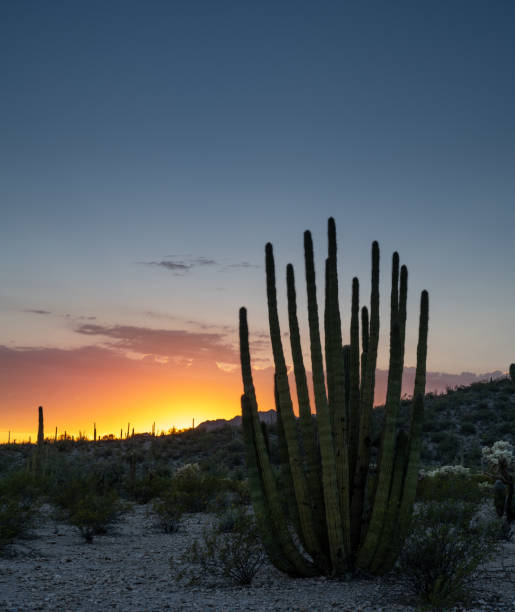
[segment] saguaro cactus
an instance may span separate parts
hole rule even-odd
[[[34,459],[34,468],[37,472],[41,471],[43,465],[44,449],[44,426],[43,407],[39,405],[38,410],[38,424],[37,445],[35,450]]]
[[[421,442],[426,366],[428,317],[428,294],[424,290],[421,295],[416,377],[409,432],[398,429],[397,418],[401,395],[407,304],[407,268],[399,265],[398,253],[393,255],[390,328],[390,359],[385,420],[377,460],[377,474],[371,479],[371,429],[379,332],[379,245],[372,243],[372,277],[370,309],[363,307],[361,311],[362,348],[360,353],[360,326],[359,281],[353,278],[349,345],[343,346],[338,293],[336,231],[334,220],[328,219],[329,252],[327,257],[324,319],[325,339],[325,373],[320,335],[312,239],[309,231],[304,234],[305,261],[312,378],[316,420],[312,415],[297,316],[295,283],[293,266],[287,265],[288,320],[299,411],[298,427],[293,410],[278,316],[273,249],[271,243],[266,245],[266,270],[269,322],[275,368],[275,391],[281,466],[279,475],[272,469],[268,449],[259,420],[251,367],[246,308],[240,308],[240,350],[243,384],[242,409],[251,495],[257,520],[270,559],[279,569],[292,575],[309,576],[318,574],[337,575],[360,569],[380,575],[393,566],[405,536],[415,497]]]

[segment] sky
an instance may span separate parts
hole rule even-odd
[[[285,265],[295,264],[304,344],[307,349],[302,233],[313,230],[320,302],[328,216],[335,217],[339,242],[340,299],[346,340],[352,276],[360,277],[363,304],[369,299],[370,243],[378,239],[381,249],[382,329],[378,368],[387,368],[388,277],[393,250],[410,269],[406,366],[414,366],[419,294],[424,287],[431,294],[428,370],[441,376],[506,372],[515,355],[514,227],[515,223],[515,4],[511,1],[354,2],[140,1],[30,1],[0,2],[0,211],[0,439],[34,435],[37,405],[44,404],[47,430],[90,431],[94,421],[102,434],[133,423],[137,430],[166,429],[239,413],[241,386],[237,340],[238,308],[247,306],[261,410],[273,407],[264,274],[264,244],[274,243],[282,326],[286,333]]]

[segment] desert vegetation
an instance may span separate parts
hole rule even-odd
[[[35,546],[46,546],[46,541],[55,540],[54,530],[67,535],[72,550],[80,555],[126,548],[139,528],[143,548],[156,538],[163,546],[160,563],[170,589],[176,594],[200,589],[223,589],[252,579],[256,594],[263,592],[262,581],[272,580],[258,531],[244,522],[252,517],[242,428],[226,425],[210,431],[199,428],[157,436],[139,433],[124,439],[70,440],[45,439],[40,450],[43,462],[36,468],[37,444],[3,444],[0,448],[0,563],[4,570],[16,564],[30,564]],[[491,441],[493,428],[501,441],[501,457],[513,446],[510,419],[515,403],[515,385],[507,378],[452,390],[444,394],[424,398],[435,428],[451,419],[460,441],[448,463],[438,462],[438,456],[446,456],[446,445],[434,440],[426,423],[422,435],[422,447],[432,450],[421,458],[413,517],[403,550],[393,571],[377,583],[362,575],[355,578],[356,593],[367,594],[374,584],[384,585],[375,600],[399,596],[395,585],[402,585],[403,609],[411,609],[419,602],[429,606],[451,607],[453,601],[485,601],[485,609],[504,609],[513,599],[509,568],[513,568],[513,542],[507,512],[508,486],[499,479],[498,465],[487,461],[481,448],[500,449]],[[266,425],[271,466],[278,475],[281,470],[281,447],[277,424]],[[335,581],[335,586],[324,587],[335,602],[348,596],[348,583]],[[495,407],[496,421],[483,422],[477,412],[483,402]],[[466,414],[475,414],[474,432],[461,432],[460,421]],[[379,431],[383,417],[381,408],[373,412],[373,431]],[[320,584],[308,578],[303,598]],[[479,454],[462,453],[460,448],[479,447]],[[409,415],[401,401],[400,424]],[[124,524],[133,525],[131,533],[126,535]],[[271,585],[282,584],[280,577],[274,577]],[[233,573],[233,567],[241,570],[241,577]],[[510,462],[507,475],[514,474]],[[342,591],[331,591],[339,584]]]
[[[42,540],[65,532],[78,556],[98,560],[104,544],[118,549],[119,565],[108,570],[120,574],[131,562],[133,539],[143,559],[152,558],[167,577],[167,595],[195,597],[196,589],[251,587],[264,598],[256,609],[291,609],[291,595],[271,601],[262,589],[280,589],[291,580],[299,581],[294,589],[317,602],[322,586],[325,598],[319,609],[346,605],[353,610],[367,598],[363,609],[411,609],[420,606],[438,610],[476,603],[502,610],[515,603],[513,517],[515,381],[511,364],[509,376],[449,390],[441,395],[424,393],[429,312],[428,293],[421,292],[416,377],[412,398],[400,398],[405,347],[408,271],[394,252],[391,271],[390,360],[386,406],[373,408],[374,384],[379,336],[379,245],[372,243],[371,308],[359,304],[359,280],[353,279],[349,345],[344,345],[338,298],[335,224],[329,219],[324,312],[325,356],[322,351],[314,270],[313,246],[309,231],[304,235],[311,361],[315,407],[311,407],[296,310],[296,291],[292,265],[287,267],[288,316],[299,416],[294,415],[278,317],[273,246],[266,246],[266,273],[270,328],[275,367],[276,420],[261,421],[253,384],[246,308],[240,309],[240,343],[243,384],[242,423],[164,433],[135,433],[128,423],[118,436],[94,436],[45,435],[43,406],[37,412],[38,433],[36,444],[13,441],[0,447],[0,561],[7,584],[11,562],[22,570],[39,544],[41,566],[53,555]],[[6,594],[0,604],[13,609]],[[138,581],[144,593],[148,584]],[[160,548],[157,556],[149,548]]]

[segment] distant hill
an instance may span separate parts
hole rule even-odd
[[[477,375],[470,374],[476,381],[471,384],[452,388],[448,385],[444,393],[427,393],[425,399],[425,415],[423,431],[422,461],[423,465],[437,465],[458,463],[462,462],[468,466],[479,466],[481,461],[481,447],[502,439],[507,440],[515,445],[515,387],[509,378],[504,377],[489,381],[477,382]],[[228,426],[239,427],[241,423],[241,416],[237,416],[230,420],[220,419],[202,422],[196,429],[204,431],[212,431]],[[400,427],[408,427],[411,401],[406,399],[401,401],[399,423]],[[274,439],[276,414],[274,410],[259,413],[260,419],[270,425],[272,438]],[[384,414],[384,407],[380,406],[374,409],[374,431],[378,434]]]
[[[498,379],[504,376],[503,372],[496,370],[496,371],[477,374],[470,372],[462,372],[459,374],[453,374],[442,372],[427,372],[426,381],[426,391],[429,393],[444,393],[449,389],[453,389],[457,387],[467,386],[475,383]],[[375,396],[375,405],[379,405],[384,404],[386,397],[388,374],[387,370],[377,369],[376,373]],[[410,397],[413,391],[416,367],[405,367],[403,370],[402,392]]]
[[[242,423],[242,419],[241,415],[238,415],[229,420],[224,419],[208,420],[200,423],[196,428],[197,429],[207,431],[212,431],[226,426],[239,427]],[[270,425],[275,424],[276,420],[276,411],[271,409],[267,411],[262,411],[258,412],[260,421]]]

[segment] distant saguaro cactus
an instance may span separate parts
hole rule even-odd
[[[310,232],[305,232],[304,241],[312,374],[316,421],[312,417],[297,316],[293,266],[287,266],[288,310],[290,337],[299,410],[298,426],[294,415],[278,315],[273,246],[266,244],[266,277],[270,334],[275,367],[275,390],[281,469],[278,477],[272,468],[265,438],[260,424],[251,366],[246,308],[240,308],[240,353],[243,384],[242,413],[251,495],[255,514],[268,555],[277,568],[291,575],[310,576],[321,574],[337,576],[359,569],[379,575],[392,568],[404,541],[415,497],[420,453],[426,373],[428,317],[428,292],[421,293],[416,375],[409,432],[397,429],[397,416],[400,403],[404,353],[407,295],[407,268],[399,265],[398,253],[393,254],[390,327],[390,360],[385,417],[379,452],[377,474],[371,471],[371,429],[379,330],[379,245],[372,243],[372,276],[370,309],[361,310],[362,350],[359,341],[360,332],[359,281],[353,278],[350,323],[350,344],[343,347],[338,292],[335,222],[331,217],[328,224],[329,252],[326,261],[324,326],[325,332],[325,373],[319,325],[312,238]]]
[[[515,384],[515,363],[512,363],[510,366],[509,371],[512,383]]]
[[[33,458],[34,458],[33,469],[38,472],[40,472],[42,468],[43,461],[44,445],[44,426],[43,407],[39,405],[38,410],[38,425],[37,444]]]
[[[44,443],[44,426],[43,407],[39,405],[38,410],[38,432],[37,441],[38,449],[42,447]]]

